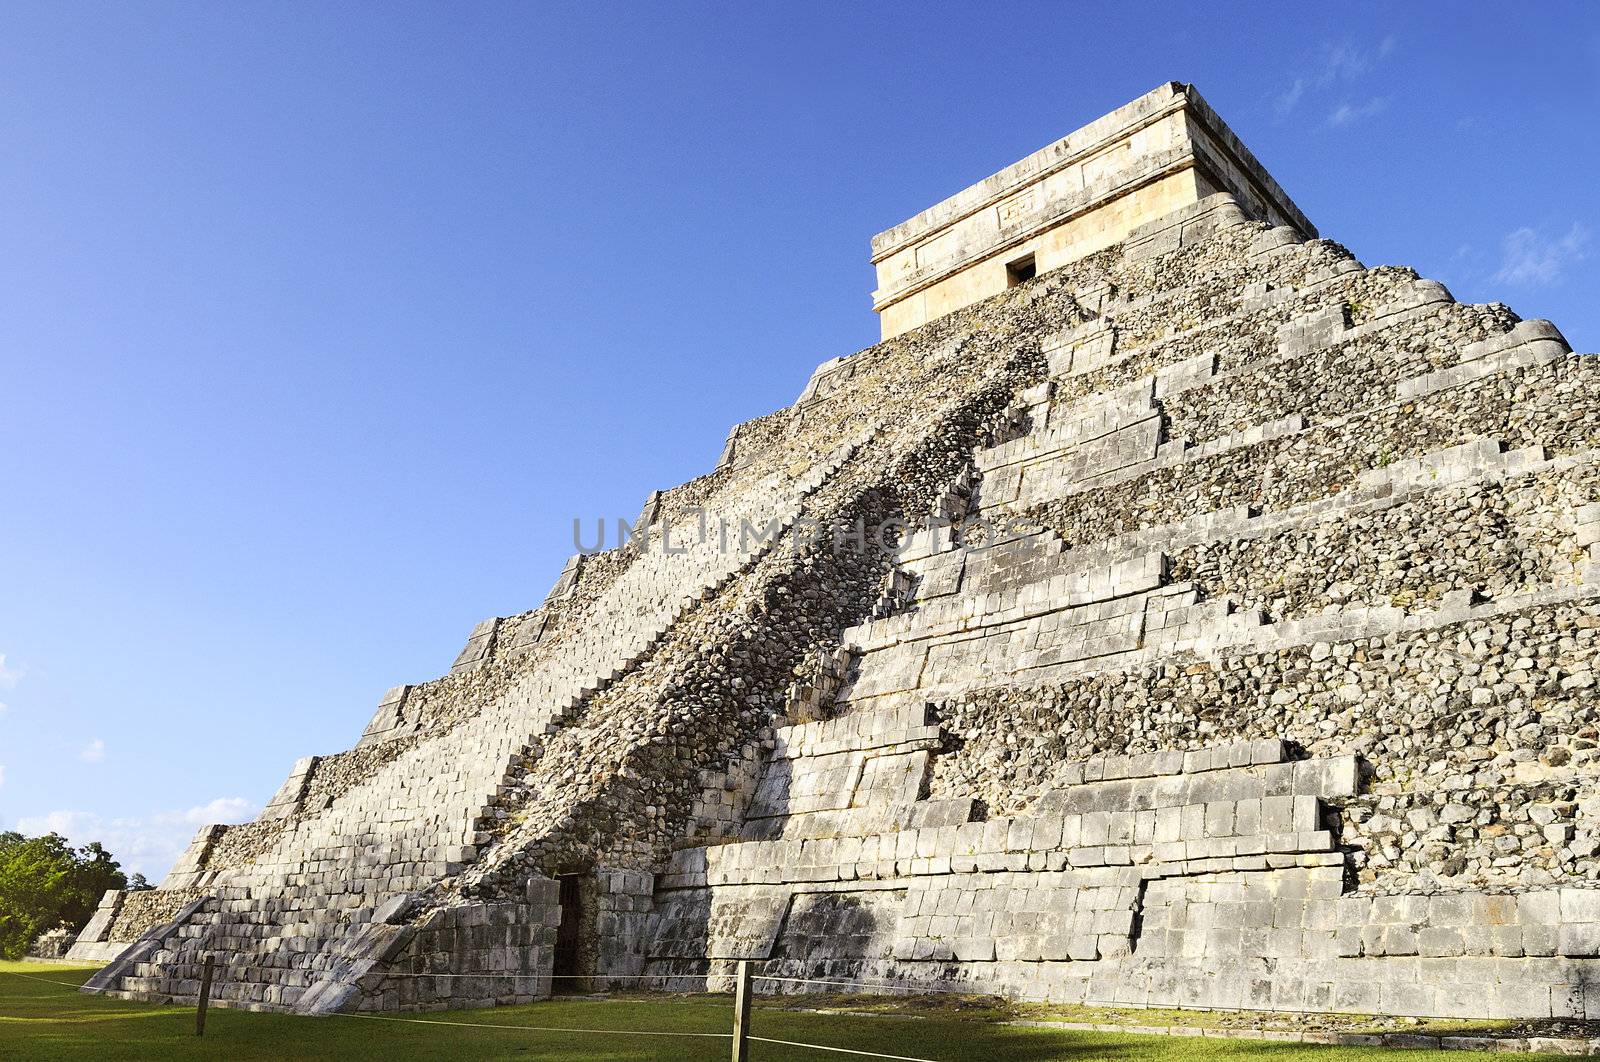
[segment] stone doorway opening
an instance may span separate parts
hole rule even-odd
[[[591,972],[584,969],[583,940],[583,928],[587,911],[584,901],[585,887],[585,875],[577,873],[556,875],[559,886],[558,900],[561,916],[557,930],[552,971],[554,976],[553,991],[558,992],[580,991],[587,987],[581,975]]]
[[[599,967],[599,950],[597,932],[597,913],[600,907],[599,878],[592,867],[553,875],[558,883],[558,904],[561,918],[557,930],[552,964],[553,990],[557,992],[587,992],[592,990],[594,977]]]
[[[1032,280],[1036,275],[1036,263],[1035,256],[1031,253],[1006,264],[1007,287],[1014,287]]]

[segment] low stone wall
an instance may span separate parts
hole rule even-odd
[[[469,904],[439,909],[401,938],[406,942],[397,949],[392,942],[372,955],[378,960],[363,971],[359,962],[346,977],[350,990],[346,996],[324,989],[327,999],[314,1002],[322,1010],[346,1009],[346,998],[364,1012],[439,1010],[462,1006],[508,1005],[549,998],[556,929],[561,915],[554,882],[541,883],[534,903]]]
[[[69,926],[64,925],[40,934],[29,946],[27,956],[31,958],[50,960],[64,960],[76,939],[76,935]]]

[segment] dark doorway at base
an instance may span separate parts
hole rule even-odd
[[[583,917],[582,874],[558,874],[561,919],[557,931],[552,970],[554,975],[553,992],[579,991],[584,987],[584,982],[577,977],[581,972],[580,940]]]

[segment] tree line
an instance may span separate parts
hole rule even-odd
[[[65,923],[75,934],[88,922],[107,889],[150,889],[142,874],[124,875],[120,865],[98,841],[75,849],[56,833],[30,838],[16,832],[0,832],[0,958],[18,959],[38,935]]]

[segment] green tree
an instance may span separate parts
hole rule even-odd
[[[105,891],[126,888],[127,880],[116,860],[96,841],[75,850],[63,837],[53,833],[32,839],[15,832],[0,832],[0,958],[17,958],[24,954],[29,943],[40,933],[66,922],[75,932],[82,929],[92,915]]]

